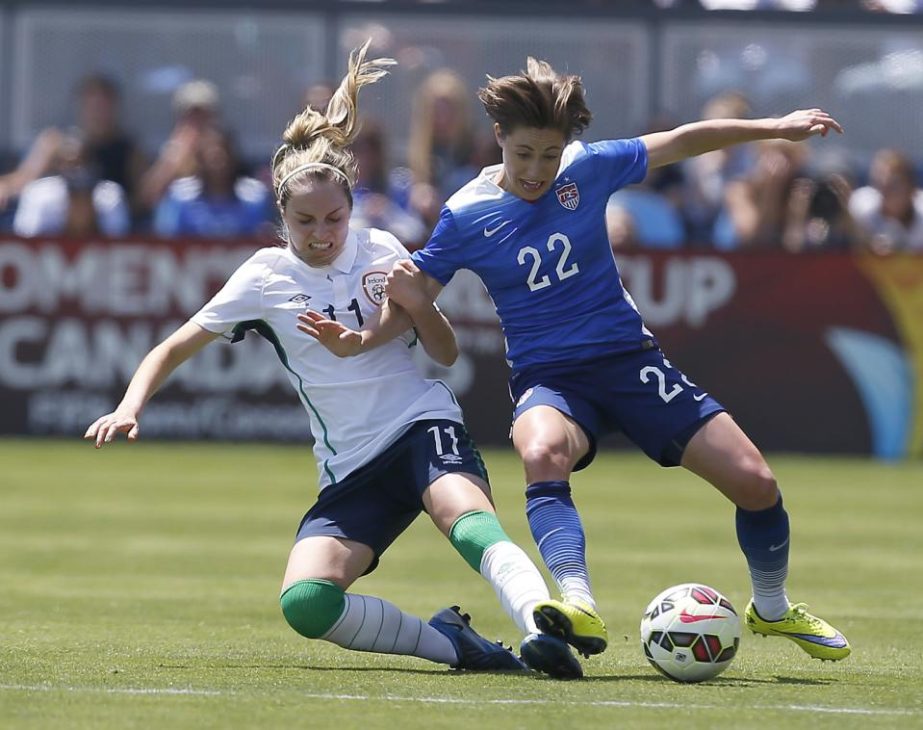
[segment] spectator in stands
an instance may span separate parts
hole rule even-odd
[[[618,205],[607,205],[605,216],[608,240],[613,254],[639,247],[633,217],[625,208]]]
[[[203,134],[219,125],[219,109],[220,97],[216,86],[208,81],[199,79],[188,82],[178,87],[173,96],[172,102],[175,119],[174,127],[166,143],[162,146],[158,157],[143,178],[141,185],[141,201],[148,210],[155,209],[172,183],[179,179],[194,176],[197,172],[198,151]]]
[[[902,14],[923,13],[923,0],[862,0],[861,5],[864,10],[876,12]]]
[[[456,73],[446,68],[434,72],[426,78],[415,94],[413,105],[413,113],[408,143],[408,162],[413,176],[414,188],[410,201],[425,221],[435,223],[442,203],[477,172],[473,163],[474,137],[468,88]]]
[[[684,177],[682,166],[677,162],[652,169],[642,182],[616,192],[609,199],[606,214],[607,228],[610,244],[617,248],[636,246],[645,248],[677,249],[685,243],[685,230],[680,211],[683,205]],[[656,115],[641,134],[649,134],[669,130],[678,125],[665,115]]]
[[[923,251],[923,191],[918,186],[913,164],[907,156],[896,150],[886,149],[879,151],[873,159],[870,172],[870,185],[856,190],[849,201],[850,211],[867,236],[867,245],[877,253],[888,253],[896,251]]]
[[[310,85],[305,91],[302,103],[302,108],[308,107],[323,112],[325,111],[336,89],[330,82],[323,81]]]
[[[48,128],[39,133],[31,147],[16,169],[0,178],[0,211],[4,208],[32,182],[56,172],[62,155],[72,155],[75,143],[79,148],[84,163],[92,168],[92,177],[117,183],[132,202],[133,208],[137,208],[137,194],[147,163],[141,148],[123,128],[120,121],[120,92],[115,80],[101,74],[91,74],[82,79],[77,88],[77,127],[66,131],[55,128]]]
[[[711,245],[714,225],[723,206],[725,188],[730,181],[740,179],[752,169],[755,159],[755,149],[753,144],[742,144],[690,158],[684,162],[685,184],[682,206],[682,212],[689,242]],[[702,119],[746,119],[751,117],[750,105],[744,95],[734,90],[719,94],[707,101],[702,110]]]
[[[838,250],[845,251],[857,249],[862,242],[862,234],[849,210],[849,203],[852,187],[845,175],[836,172],[822,175],[817,178],[799,177],[794,181],[789,199],[783,243],[786,249],[793,252],[816,250]]]
[[[130,211],[123,188],[114,181],[100,180],[90,159],[91,150],[74,137],[66,137],[58,145],[54,159],[49,163],[56,167],[57,174],[40,178],[27,184],[22,191],[13,222],[13,229],[16,234],[26,237],[45,236],[58,236],[84,238],[100,235],[115,237],[127,234],[130,227]]]
[[[388,168],[384,134],[380,125],[373,121],[366,120],[352,145],[352,151],[358,163],[358,179],[353,191],[354,204],[352,216],[357,225],[385,230],[393,234],[410,247],[422,244],[429,232],[419,217],[414,213],[405,209],[400,203],[407,201],[407,177],[396,171],[393,175]]]
[[[818,0],[698,0],[706,10],[736,10],[740,11],[757,10],[779,10],[793,12],[803,12],[813,10]]]
[[[724,192],[725,208],[715,225],[714,240],[715,246],[722,249],[767,247],[778,248],[782,246],[790,207],[790,200],[795,181],[801,174],[806,158],[807,147],[783,140],[766,140],[758,144],[755,166],[750,174],[743,178],[729,181]]]
[[[240,174],[239,158],[229,133],[217,128],[202,129],[197,135],[194,162],[197,174],[173,182],[155,212],[154,228],[157,235],[165,237],[190,236],[213,237],[230,237],[255,235],[267,230],[273,218],[272,197],[267,187],[257,180]]]

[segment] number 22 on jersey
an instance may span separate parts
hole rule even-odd
[[[553,260],[557,254],[557,261],[555,267],[555,273],[558,281],[562,281],[579,273],[578,263],[574,262],[568,266],[568,260],[572,247],[569,238],[562,233],[553,233],[548,239],[546,243],[549,258]],[[553,283],[551,277],[546,274],[538,278],[539,271],[543,262],[542,252],[531,246],[524,246],[518,251],[517,261],[522,266],[531,266],[526,281],[530,291],[535,291],[546,288]]]

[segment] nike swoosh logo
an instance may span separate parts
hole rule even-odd
[[[843,648],[848,645],[845,637],[838,632],[833,637],[826,637],[808,634],[780,633],[783,636],[796,637],[805,641],[815,644],[832,648]]]
[[[684,611],[680,615],[680,619],[682,623],[692,623],[712,619],[723,619],[727,616],[717,615],[691,615]]]
[[[693,397],[696,402],[700,402],[709,394],[705,393],[701,394]]]
[[[788,537],[782,544],[776,545],[769,545],[769,551],[772,552],[778,551],[787,545],[789,541]]]
[[[497,226],[491,229],[487,227],[483,228],[483,233],[485,237],[491,237],[510,222],[510,220],[506,220]]]

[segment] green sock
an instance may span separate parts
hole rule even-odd
[[[280,598],[281,607],[286,620],[294,630],[303,636],[314,639],[319,638],[326,634],[342,615],[346,604],[344,591],[340,587],[328,580],[306,579],[294,583],[284,590]]]
[[[511,542],[494,514],[484,511],[475,511],[464,514],[455,521],[450,530],[449,536],[450,542],[472,568],[476,571],[480,572],[483,555],[486,549],[499,542]]]

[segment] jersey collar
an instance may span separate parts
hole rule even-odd
[[[493,165],[482,168],[479,177],[483,184],[491,191],[517,198],[523,200],[501,188],[494,180],[502,169],[502,163]],[[557,180],[568,166],[572,163],[577,153],[580,149],[580,143],[576,141],[572,141],[565,146],[562,156],[560,164],[553,182],[552,187]]]
[[[505,194],[506,192],[494,181],[497,175],[502,169],[502,164],[497,164],[482,168],[481,172],[479,176],[484,184],[492,191]]]
[[[348,273],[352,268],[356,260],[358,249],[358,241],[356,232],[350,227],[343,249],[337,257],[333,260],[329,266],[343,273]]]

